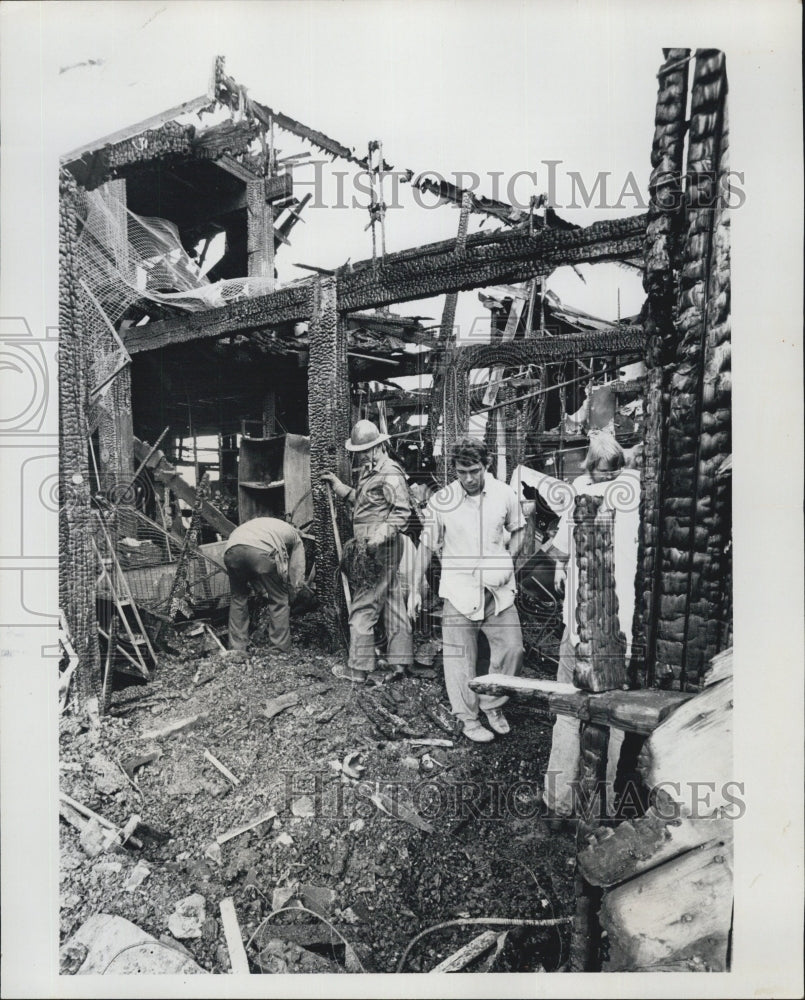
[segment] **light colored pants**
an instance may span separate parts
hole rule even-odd
[[[446,688],[453,713],[462,722],[476,721],[480,709],[486,712],[501,707],[509,699],[505,696],[479,695],[470,689],[469,683],[476,675],[478,631],[483,631],[490,646],[490,673],[516,674],[523,660],[523,642],[518,612],[513,605],[498,614],[494,614],[494,598],[487,592],[483,620],[473,621],[460,613],[448,600],[444,601],[442,624],[443,658]]]
[[[573,814],[573,783],[578,777],[580,754],[580,722],[576,719],[559,714],[553,728],[551,751],[546,777],[543,796],[546,806],[561,816],[568,817]],[[613,810],[613,789],[624,733],[614,728],[610,728],[607,758],[607,808],[610,814]],[[575,648],[569,639],[569,631],[565,629],[560,647],[557,681],[572,684],[575,659]]]
[[[411,621],[408,616],[398,567],[402,545],[399,538],[385,550],[387,557],[381,576],[374,585],[357,587],[351,595],[349,668],[367,673],[375,669],[375,627],[383,614],[387,638],[386,661],[392,665],[411,666],[413,662],[413,638]]]
[[[224,562],[229,576],[231,595],[229,618],[229,644],[231,649],[243,650],[247,648],[249,637],[249,616],[248,601],[250,584],[267,598],[269,613],[269,647],[285,653],[291,649],[289,594],[286,581],[277,569],[275,556],[253,546],[237,544],[225,551]]]

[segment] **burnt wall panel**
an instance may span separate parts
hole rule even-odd
[[[60,430],[59,472],[60,488],[59,515],[59,601],[72,634],[79,663],[77,670],[77,690],[80,702],[97,693],[100,677],[100,666],[95,599],[95,566],[92,547],[87,417],[89,406],[87,379],[90,367],[82,320],[83,304],[76,253],[78,233],[77,190],[74,178],[63,173],[60,182],[59,243],[59,404]]]

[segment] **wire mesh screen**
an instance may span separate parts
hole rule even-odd
[[[228,575],[223,564],[224,542],[201,546],[190,544],[136,509],[126,508],[125,513],[117,517],[118,531],[114,545],[116,557],[132,599],[138,607],[161,620],[173,620],[204,615],[228,603],[229,597]],[[174,586],[181,568],[178,591]]]

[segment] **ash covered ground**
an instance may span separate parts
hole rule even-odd
[[[133,813],[141,816],[140,847],[86,854],[77,828],[60,821],[61,943],[99,912],[124,917],[164,943],[186,951],[205,971],[229,972],[230,961],[219,912],[220,900],[232,898],[252,973],[369,971],[394,972],[412,938],[436,923],[478,917],[545,919],[573,913],[574,838],[566,832],[552,832],[540,815],[539,791],[550,747],[550,717],[510,703],[506,711],[513,731],[482,746],[445,731],[427,709],[447,702],[441,679],[390,678],[373,687],[355,687],[332,676],[331,667],[341,661],[303,620],[295,624],[293,652],[276,655],[257,645],[249,654],[197,656],[191,648],[163,658],[152,684],[119,690],[100,728],[86,726],[68,711],[60,722],[60,786],[64,793],[121,827]],[[568,958],[569,926],[496,928],[498,945],[468,965],[468,971],[551,971],[562,967]],[[489,927],[468,924],[435,931],[416,943],[406,958],[405,971],[428,971]],[[216,838],[273,811],[277,814],[257,827],[219,844]],[[299,701],[268,719],[266,709],[288,694]],[[180,919],[176,905],[195,895],[194,919]],[[169,735],[152,735],[196,715],[195,725]],[[453,740],[453,747],[416,746],[415,739]],[[205,755],[206,750],[240,782],[234,785]],[[287,912],[299,900],[307,909]]]

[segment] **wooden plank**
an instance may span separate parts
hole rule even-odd
[[[80,158],[86,153],[98,150],[106,146],[127,140],[145,131],[157,128],[179,116],[197,111],[211,103],[210,97],[205,94],[161,112],[141,122],[128,126],[109,135],[95,140],[69,152],[60,157],[61,164],[65,166]]]
[[[574,688],[573,693],[565,694],[559,692],[548,695],[548,710],[557,715],[566,715],[577,718],[582,721],[589,721],[590,717],[589,708],[590,694]]]
[[[650,871],[604,895],[600,913],[601,926],[608,933],[609,959],[604,963],[603,971],[635,971],[657,965],[668,965],[683,962],[702,971],[726,971],[728,943],[733,905],[732,850],[731,838],[715,838],[706,844]]]
[[[647,735],[651,734],[664,719],[693,696],[692,694],[668,691],[652,690],[641,690],[637,691],[615,691],[589,695],[589,719],[600,724]]]
[[[293,525],[307,525],[313,522],[314,514],[310,466],[310,438],[304,435],[286,434],[283,462],[283,477],[285,481],[285,494],[286,512],[291,515]]]
[[[154,471],[155,480],[172,489],[176,495],[190,504],[195,504],[196,492],[181,476],[178,472],[170,472],[157,468]],[[226,539],[237,526],[227,518],[212,504],[208,501],[202,499],[200,511],[201,517]]]
[[[572,684],[544,679],[531,678],[493,673],[473,678],[469,683],[472,689],[478,693],[496,695],[507,695],[520,698],[524,700],[533,700],[545,698],[552,694],[573,695],[581,692]]]
[[[238,975],[249,975],[250,971],[248,959],[243,943],[242,937],[232,898],[225,898],[220,903],[220,914],[230,959],[231,974]]]
[[[512,676],[494,673],[477,677],[470,681],[470,687],[478,693],[507,696],[518,702],[529,704],[538,709],[547,707],[552,713],[569,715],[586,721],[589,717],[587,706],[589,695],[571,684],[549,680]]]
[[[494,946],[497,940],[497,934],[493,931],[486,931],[474,938],[456,952],[431,969],[429,974],[436,974],[457,972],[463,969],[475,959]]]
[[[722,839],[730,836],[732,820],[727,819],[674,817],[672,809],[666,812],[651,807],[644,816],[622,823],[615,828],[601,827],[596,834],[598,842],[583,849],[577,854],[577,863],[585,880],[595,886],[610,888],[717,838]]]

